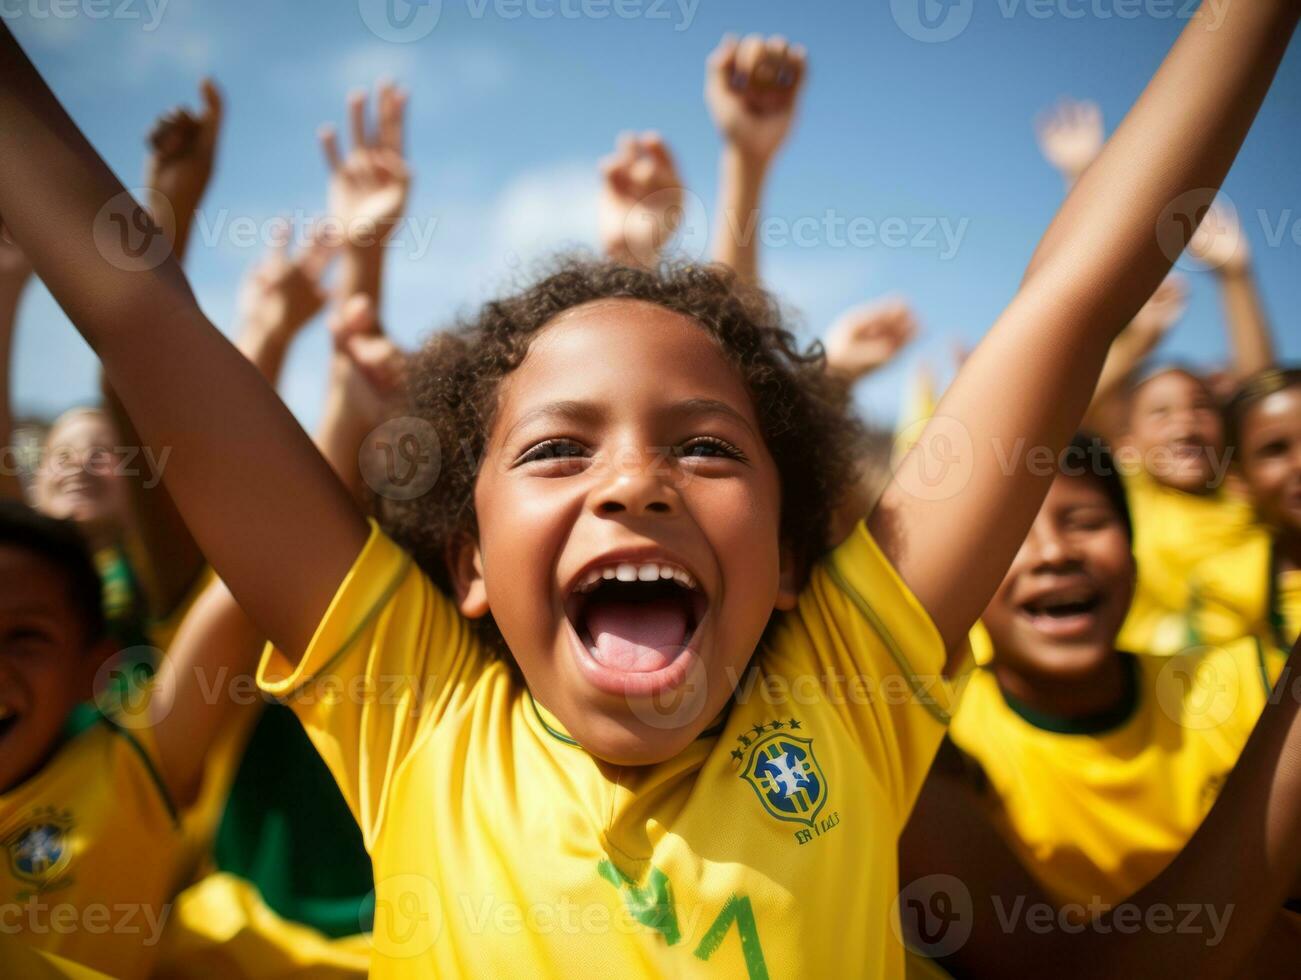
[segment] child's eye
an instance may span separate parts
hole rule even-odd
[[[674,455],[680,457],[715,458],[726,458],[744,461],[746,457],[738,448],[723,440],[713,437],[698,437],[688,441],[674,450]]]
[[[516,466],[529,463],[562,459],[573,459],[582,456],[585,452],[585,448],[572,440],[566,439],[549,439],[526,450],[516,461]]]

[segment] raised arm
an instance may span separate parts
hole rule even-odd
[[[17,470],[17,460],[13,442],[14,425],[11,382],[13,345],[18,305],[32,271],[30,264],[20,249],[8,239],[4,228],[0,224],[0,446],[4,451],[0,463],[0,499],[22,500],[24,496]]]
[[[758,254],[762,192],[771,163],[789,133],[806,70],[806,52],[802,45],[791,45],[777,34],[766,39],[756,34],[739,40],[728,34],[707,60],[705,101],[724,143],[720,161],[720,180],[712,259],[733,269],[743,281],[758,282]]]
[[[623,264],[651,268],[657,266],[662,251],[682,219],[683,187],[671,153],[663,138],[657,132],[649,131],[641,134],[624,133],[619,136],[614,152],[599,161],[603,184],[598,206],[598,225],[603,251],[610,258]]]
[[[1109,350],[1085,418],[1083,428],[1102,436],[1114,445],[1126,428],[1124,406],[1126,388],[1138,368],[1182,316],[1187,304],[1187,285],[1182,276],[1172,272],[1112,344]]]
[[[96,353],[142,438],[150,445],[172,449],[164,478],[200,548],[262,631],[292,657],[303,651],[332,596],[366,539],[367,527],[347,493],[291,415],[254,368],[203,316],[176,261],[159,245],[158,232],[76,128],[4,26],[0,27],[0,213],[44,282]]]
[[[180,262],[187,251],[195,215],[211,177],[222,117],[222,99],[213,81],[206,78],[200,87],[204,108],[196,113],[178,106],[159,118],[149,136],[150,153],[145,168],[146,206],[161,229],[171,237],[173,255]],[[127,478],[130,518],[126,529],[129,542],[140,559],[136,564],[151,613],[162,618],[172,613],[189,592],[203,564],[203,556],[169,494],[166,485],[140,474]],[[106,408],[124,445],[139,446],[141,441],[125,408],[105,378],[102,383]]]
[[[148,138],[150,152],[145,169],[146,205],[161,228],[171,234],[173,253],[180,262],[187,252],[195,217],[212,175],[223,114],[223,101],[219,90],[211,79],[204,79],[199,90],[204,107],[195,113],[184,106],[176,106],[157,120]]]
[[[1211,208],[1189,244],[1189,251],[1208,268],[1217,281],[1224,309],[1231,359],[1231,370],[1236,379],[1240,381],[1275,364],[1275,352],[1269,320],[1256,284],[1248,241],[1235,212],[1218,201]]]
[[[370,433],[388,419],[398,414],[405,403],[406,355],[381,329],[372,300],[364,295],[356,295],[347,300],[329,323],[336,351],[332,359],[326,399],[316,439],[323,454],[360,505],[365,506],[371,497],[358,460],[363,446]]]
[[[1201,15],[1193,18],[1129,115],[1073,189],[1040,242],[1019,291],[952,383],[921,439],[904,460],[871,518],[871,528],[902,576],[934,618],[951,651],[955,651],[987,603],[1040,507],[1055,467],[1033,464],[1046,451],[1057,457],[1084,415],[1110,344],[1157,287],[1186,242],[1197,208],[1181,209],[1186,193],[1219,186],[1242,142],[1286,48],[1301,9],[1296,0],[1233,3],[1216,26]]]
[[[910,883],[936,874],[959,880],[971,901],[971,934],[959,948],[936,946],[947,966],[962,975],[985,976],[1038,974],[1064,978],[1102,976],[1241,976],[1257,948],[1280,917],[1283,901],[1295,896],[1295,878],[1301,866],[1301,712],[1292,680],[1301,664],[1301,644],[1297,645],[1276,691],[1205,821],[1166,870],[1126,901],[1128,921],[1148,921],[1149,910],[1214,909],[1223,917],[1224,934],[1214,938],[1197,929],[1119,930],[1117,912],[1103,913],[1096,928],[1072,930],[1023,928],[1011,933],[1000,918],[1016,907],[1052,904],[985,816],[980,799],[957,772],[956,753],[945,751],[933,768],[900,843],[901,886],[907,898]],[[924,901],[901,908],[906,923],[928,904]]]
[[[282,234],[278,234],[269,253],[252,267],[241,286],[238,307],[239,322],[236,345],[273,388],[278,384],[284,359],[294,338],[324,307],[328,299],[323,280],[335,251],[326,240],[322,225],[318,224],[307,230],[307,241],[295,251],[290,248],[291,229],[286,222]]]

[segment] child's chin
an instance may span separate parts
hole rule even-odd
[[[673,758],[693,742],[698,733],[689,731],[679,731],[657,734],[652,737],[633,732],[625,731],[616,736],[599,736],[592,739],[579,739],[580,743],[589,754],[608,764],[622,766],[648,766],[658,764]]]

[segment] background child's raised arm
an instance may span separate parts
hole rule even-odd
[[[95,351],[142,438],[153,447],[171,447],[165,480],[197,542],[248,613],[274,642],[292,656],[303,652],[332,596],[365,541],[367,527],[351,499],[287,409],[254,368],[203,316],[175,259],[152,248],[158,232],[83,137],[4,26],[0,29],[0,213],[46,285]],[[143,255],[133,260],[120,233],[144,245]]]
[[[872,529],[903,577],[932,615],[950,650],[956,649],[987,603],[1039,509],[1056,467],[1033,462],[1060,453],[1082,420],[1111,341],[1153,293],[1186,242],[1197,207],[1181,208],[1188,192],[1213,192],[1223,180],[1278,67],[1301,11],[1297,0],[1232,5],[1217,26],[1200,14],[1191,21],[1129,115],[1073,189],[1038,246],[1017,295],[963,367],[919,441],[904,460],[871,519]]]
[[[1229,344],[1231,371],[1235,379],[1239,381],[1276,364],[1271,327],[1256,284],[1249,245],[1236,214],[1220,202],[1211,207],[1189,244],[1189,251],[1211,271],[1219,288],[1224,309]]]
[[[728,266],[744,281],[757,283],[761,197],[769,166],[789,133],[806,70],[806,53],[803,45],[790,45],[785,38],[775,35],[766,39],[756,33],[739,40],[728,34],[709,57],[706,72],[705,101],[725,144],[721,155],[718,209],[713,241],[713,260]]]
[[[32,272],[31,265],[18,247],[6,238],[3,226],[0,226],[0,445],[3,449],[3,456],[0,460],[0,499],[22,500],[24,495],[17,469],[18,460],[13,442],[14,425],[11,382],[13,347],[17,310],[23,292]]]

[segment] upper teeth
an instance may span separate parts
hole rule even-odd
[[[648,582],[666,579],[671,579],[684,588],[693,590],[697,587],[694,579],[686,570],[672,565],[657,563],[639,563],[624,562],[594,569],[585,574],[575,587],[576,592],[590,592],[603,580],[617,580],[623,582],[643,581]]]

